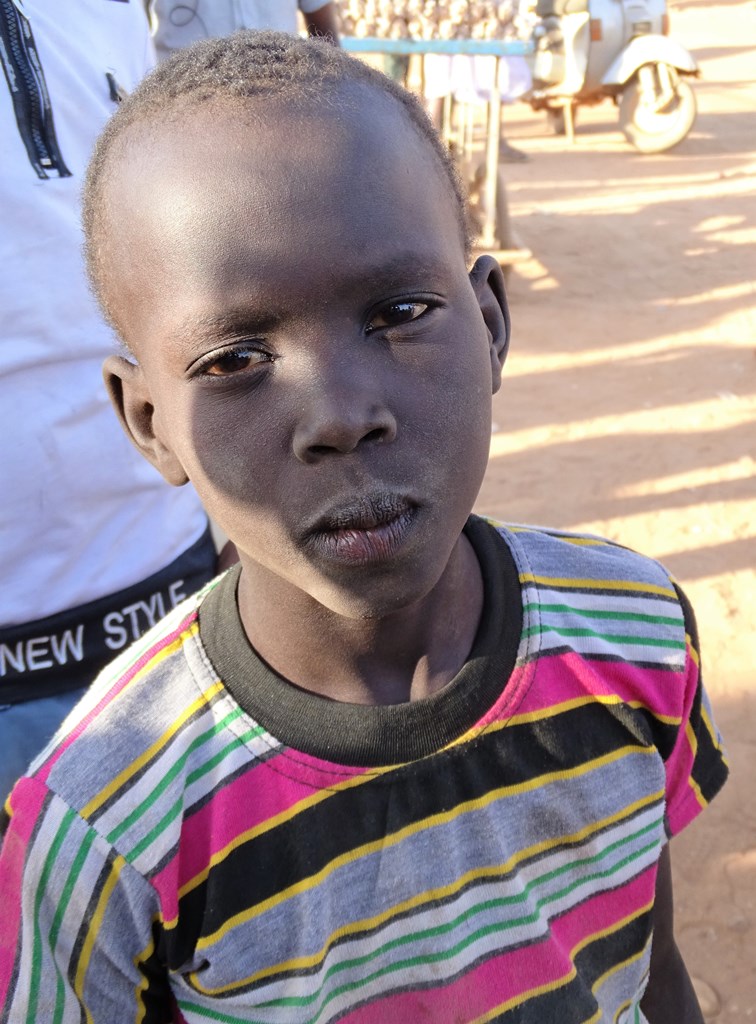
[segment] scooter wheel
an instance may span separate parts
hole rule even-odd
[[[646,101],[637,73],[627,84],[622,94],[619,109],[619,124],[628,141],[640,152],[650,154],[669,150],[683,140],[692,128],[696,115],[696,104],[695,95],[689,84],[675,75],[674,96],[662,109]],[[655,79],[658,83],[658,67],[645,66],[649,70],[653,70]]]

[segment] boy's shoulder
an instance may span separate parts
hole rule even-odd
[[[199,640],[199,611],[203,601],[223,577],[217,577],[171,610],[165,617],[104,668],[46,747],[31,765],[27,774],[87,820],[99,817],[94,804],[106,806],[115,792],[151,772],[162,761],[161,771],[167,769],[167,752],[174,762],[186,744],[174,741],[183,734],[194,735],[197,726],[223,690]]]
[[[612,540],[593,534],[520,524],[505,524],[489,518],[488,521],[508,543],[519,568],[522,583],[545,582],[554,586],[573,587],[585,583],[585,589],[616,591],[620,590],[644,592],[675,602],[679,600],[679,592],[666,569],[656,560]]]
[[[597,535],[518,525],[491,523],[508,545],[517,566],[523,602],[523,637],[518,659],[520,663],[545,656],[577,655],[595,663],[612,661],[636,668],[684,674],[691,647],[697,647],[695,618],[684,594],[659,562]],[[659,682],[653,673],[645,678],[650,687]]]

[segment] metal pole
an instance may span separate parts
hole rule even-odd
[[[496,199],[497,195],[501,116],[500,71],[501,57],[496,57],[496,69],[489,104],[486,144],[486,172],[483,196],[484,200],[484,213],[483,228],[479,242],[482,248],[499,248],[499,243],[496,230]]]

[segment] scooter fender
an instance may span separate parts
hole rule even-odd
[[[643,64],[667,64],[685,73],[697,75],[699,70],[696,62],[690,53],[679,43],[665,36],[652,34],[635,37],[609,67],[602,78],[602,85],[624,85]]]

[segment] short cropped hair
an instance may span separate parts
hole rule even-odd
[[[113,149],[133,124],[150,122],[158,127],[178,111],[217,98],[242,99],[268,97],[296,103],[316,100],[321,104],[331,103],[334,87],[345,82],[363,83],[393,98],[437,158],[441,171],[448,181],[456,207],[465,253],[469,257],[472,240],[464,186],[452,158],[417,98],[385,75],[333,45],[315,39],[306,40],[279,32],[240,31],[228,37],[204,40],[176,52],[149,74],[123,102],[105,127],[96,143],[86,176],[83,193],[83,219],[86,263],[91,285],[109,323],[119,331],[109,301],[102,256],[107,250],[104,197]]]

